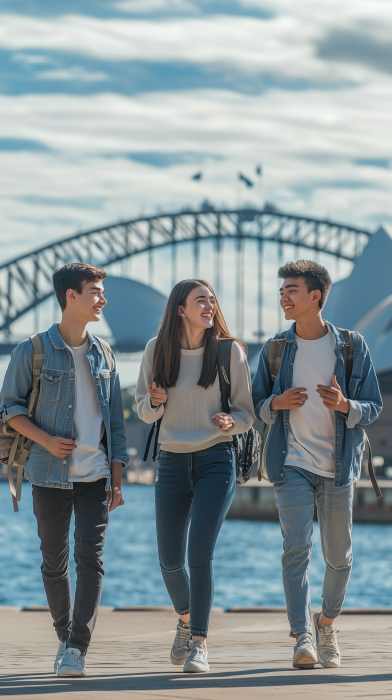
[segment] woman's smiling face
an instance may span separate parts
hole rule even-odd
[[[203,284],[192,289],[187,298],[185,306],[179,306],[179,315],[193,327],[205,330],[213,326],[213,321],[216,310],[216,301],[214,296],[210,290]]]

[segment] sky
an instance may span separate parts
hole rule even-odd
[[[392,223],[391,173],[392,155],[392,7],[388,0],[182,0],[0,0],[0,157],[1,257],[3,261],[57,238],[134,216],[198,206],[206,197],[216,206],[234,207],[248,203],[260,206],[267,201],[287,212],[336,220],[372,229]],[[258,185],[249,189],[237,179],[240,171]],[[190,179],[199,170],[204,174],[200,182]],[[254,170],[260,164],[263,175],[259,179]]]

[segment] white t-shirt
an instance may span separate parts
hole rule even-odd
[[[73,355],[75,366],[75,405],[73,426],[77,447],[72,453],[71,458],[69,479],[73,482],[79,481],[92,482],[102,478],[110,476],[110,470],[105,450],[102,441],[104,433],[104,425],[93,381],[90,364],[87,355],[89,344],[88,340],[82,346],[74,348],[67,346]]]
[[[317,391],[317,384],[333,386],[332,380],[336,361],[335,348],[336,342],[332,333],[328,332],[325,337],[315,340],[304,340],[296,335],[296,340],[298,347],[295,357],[293,369],[293,388],[300,387],[306,387],[309,398],[302,407],[290,410],[289,432],[285,464],[296,466],[321,476],[334,478],[335,472],[335,412],[325,407]]]

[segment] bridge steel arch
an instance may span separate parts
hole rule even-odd
[[[262,336],[262,291],[261,268],[264,242],[278,243],[281,260],[284,245],[292,245],[318,253],[325,253],[349,261],[355,261],[372,235],[370,231],[334,222],[284,213],[267,206],[263,209],[216,210],[212,207],[205,207],[199,211],[184,211],[132,219],[74,235],[39,248],[0,265],[0,329],[8,338],[13,323],[53,295],[52,274],[55,268],[70,262],[79,261],[105,267],[145,252],[150,252],[150,284],[153,280],[152,252],[165,246],[172,246],[172,282],[176,282],[176,251],[179,244],[193,242],[194,275],[198,277],[199,246],[202,241],[213,240],[215,247],[215,287],[219,295],[221,274],[220,265],[222,241],[226,239],[236,240],[236,292],[237,306],[236,310],[237,334],[241,337],[243,329],[243,290],[244,286],[243,253],[245,240],[257,241],[259,279],[258,284],[258,333]]]

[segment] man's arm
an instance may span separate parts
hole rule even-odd
[[[334,375],[333,380],[333,387],[318,385],[317,391],[322,399],[324,404],[331,410],[339,411],[345,416],[347,429],[353,428],[357,425],[364,426],[371,424],[378,416],[382,409],[382,400],[375,371],[368,348],[364,339],[359,333],[357,336],[354,354],[353,377],[359,377],[352,382],[359,382],[360,386],[356,399],[345,398]]]
[[[271,411],[270,405],[275,395],[271,393],[273,388],[269,367],[269,362],[268,358],[271,341],[270,339],[263,344],[260,354],[258,366],[255,376],[252,383],[252,396],[256,417],[268,424],[274,424],[276,417],[276,412]]]
[[[124,414],[119,377],[115,370],[115,375],[111,378],[112,383],[109,408],[110,412],[110,428],[111,450],[111,456],[112,462],[120,462],[125,468],[129,461],[126,445]]]
[[[304,386],[292,389],[288,389],[281,394],[273,394],[273,385],[269,365],[269,351],[271,339],[263,345],[261,352],[257,371],[252,386],[252,393],[256,416],[260,418],[265,424],[273,424],[276,419],[276,411],[281,410],[302,407],[308,399],[307,390]]]
[[[32,384],[32,347],[30,341],[22,341],[13,352],[5,376],[1,393],[1,402],[0,413],[2,421],[21,434],[46,448],[53,456],[62,457],[70,454],[76,445],[74,439],[58,438],[50,435],[31,422],[28,407],[28,398]]]
[[[70,439],[52,436],[34,424],[32,422],[26,415],[17,415],[7,420],[7,423],[16,431],[27,438],[41,445],[56,457],[64,457],[69,455],[76,447],[75,438]]]

